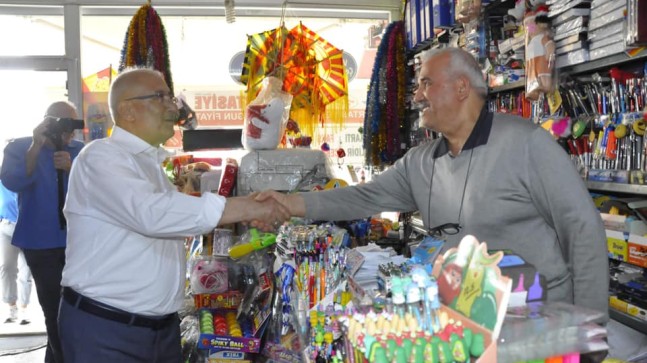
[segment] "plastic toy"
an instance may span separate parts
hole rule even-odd
[[[229,256],[233,259],[239,259],[254,251],[263,249],[276,243],[276,235],[272,233],[260,233],[256,228],[252,228],[243,236],[241,242],[233,246],[229,250]]]
[[[281,117],[285,106],[283,102],[280,98],[273,98],[267,104],[251,105],[247,107],[246,117],[247,121],[246,134],[247,137],[245,147],[252,150],[267,150],[276,149],[280,140],[281,124]]]
[[[225,260],[214,258],[206,258],[197,261],[192,270],[190,280],[192,291],[197,294],[206,293],[225,293],[228,289],[228,274],[227,263]]]

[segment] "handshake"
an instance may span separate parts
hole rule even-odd
[[[238,221],[248,224],[263,231],[271,231],[276,229],[284,222],[290,219],[291,216],[301,217],[305,216],[305,203],[302,197],[297,194],[286,194],[271,190],[267,190],[262,192],[257,192],[245,197],[235,198],[230,198],[227,202],[220,224],[225,224]],[[232,216],[235,220],[228,220],[228,211],[232,211]]]

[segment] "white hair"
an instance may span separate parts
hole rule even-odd
[[[425,63],[435,57],[448,53],[450,57],[446,71],[449,72],[450,76],[457,76],[462,75],[468,78],[472,88],[483,98],[487,98],[488,90],[480,65],[470,53],[460,48],[454,47],[444,47],[446,48],[432,49],[422,52],[420,56],[421,63]]]

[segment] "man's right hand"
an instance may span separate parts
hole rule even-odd
[[[272,190],[267,190],[259,193],[255,195],[255,201],[265,201],[271,199],[275,200],[284,206],[289,212],[291,216],[304,217],[306,212],[305,207],[305,202],[302,196],[298,194],[286,194],[282,193]]]
[[[251,219],[248,221],[250,225],[264,231],[272,231],[279,227],[284,221],[288,220],[291,216],[288,208],[276,200],[271,198],[261,201],[256,200],[254,195],[249,197],[260,207],[254,209],[250,215]]]
[[[45,117],[43,121],[38,125],[34,128],[32,142],[34,146],[41,147],[48,141],[47,131],[48,128],[51,123],[55,122],[53,118],[49,117]]]
[[[48,141],[47,130],[49,125],[53,122],[55,122],[53,118],[49,117],[45,117],[45,118],[33,131],[32,143],[27,151],[26,160],[26,171],[28,176],[32,175],[37,163],[38,155],[43,145]]]

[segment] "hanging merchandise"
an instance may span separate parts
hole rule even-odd
[[[293,96],[281,90],[281,80],[275,77],[266,77],[262,83],[262,87],[257,95],[246,107],[242,138],[242,144],[246,150],[271,150],[276,149],[281,139],[286,127],[289,118],[290,106]]]
[[[401,136],[400,131],[405,122],[406,104],[405,99],[407,79],[404,48],[405,37],[403,21],[397,21],[388,25],[382,40],[377,50],[367,97],[366,108],[363,131],[363,139],[366,158],[366,164],[372,166],[391,163],[398,159],[403,153]]]
[[[171,93],[174,93],[168,51],[168,44],[166,38],[165,29],[158,14],[151,4],[150,0],[146,4],[139,8],[129,24],[121,53],[120,63],[118,68],[119,72],[129,67],[144,66],[152,68],[162,73],[169,88]]]
[[[307,135],[312,135],[318,124],[330,123],[340,131],[348,113],[348,85],[347,74],[343,59],[343,52],[318,35],[301,23],[289,31],[284,26],[248,36],[241,80],[247,87],[245,101],[248,103],[255,98],[265,77],[272,76],[279,78],[282,82],[282,90],[293,96],[290,117],[297,122],[302,132]]]
[[[555,44],[552,37],[550,22],[548,16],[548,7],[544,5],[540,5],[536,10],[528,12],[524,19],[524,26],[526,30],[526,54],[525,58],[526,66],[526,98],[530,100],[537,100],[540,94],[545,94],[551,92],[553,88],[553,73],[555,60]]]
[[[456,0],[455,5],[455,11],[456,21],[462,23],[466,23],[470,21],[474,20],[478,18],[481,12],[481,0]]]

